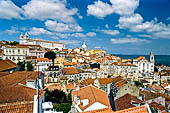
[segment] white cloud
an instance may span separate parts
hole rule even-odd
[[[111,42],[114,44],[119,44],[132,43],[148,43],[151,41],[144,39],[132,38],[128,37],[127,38],[123,38],[113,39],[112,37]]]
[[[96,33],[94,32],[89,32],[85,35],[91,37],[97,36],[96,35]]]
[[[112,36],[117,35],[121,33],[117,30],[101,30],[102,32],[106,34],[112,35],[114,35]]]
[[[70,44],[73,45],[77,45],[81,43],[81,41],[75,40],[60,40],[58,41],[65,44],[69,44],[68,45]]]
[[[48,35],[52,35],[53,33],[48,31],[43,28],[38,28],[34,27],[30,29],[29,34],[35,35],[39,35],[43,34]]]
[[[0,18],[6,19],[10,19],[14,18],[19,19],[24,19],[21,17],[22,11],[23,13],[22,9],[21,9],[15,5],[12,1],[8,0],[1,0],[0,3]]]
[[[59,38],[55,36],[53,36],[50,38],[58,40]]]
[[[80,32],[84,30],[77,24],[72,24],[60,23],[55,21],[49,20],[48,19],[45,23],[45,26],[50,30],[58,32]]]
[[[101,2],[103,1],[97,1],[93,3],[95,4],[88,5],[87,8],[88,8],[87,13],[88,15],[92,15],[97,17],[100,18],[104,18],[104,17],[113,13],[115,13],[121,15],[132,15],[136,9],[139,5],[139,0],[110,0],[111,4],[111,5],[107,3]]]
[[[112,6],[114,10],[114,12],[120,15],[129,15],[133,14],[136,9],[139,5],[139,0],[110,0],[110,1],[112,4]]]
[[[62,38],[67,38],[71,36],[71,34],[67,33],[56,33],[56,35]]]
[[[110,35],[114,36],[119,34],[121,33],[117,30],[105,29],[96,29],[96,31],[104,33]]]
[[[152,38],[152,35],[144,34],[141,34],[137,36],[141,37]]]
[[[170,40],[170,35],[169,37],[170,31],[170,24],[166,25],[164,23],[160,22],[158,24],[158,22],[157,18],[152,19],[154,20],[143,22],[144,21],[140,14],[134,14],[130,16],[124,16],[120,17],[119,22],[119,24],[117,25],[115,25],[121,29],[128,29],[132,32],[143,32],[149,35],[150,35],[150,37],[154,39],[157,38],[169,38]]]
[[[113,13],[113,9],[111,5],[108,4],[101,1],[98,1],[94,2],[94,4],[90,5],[87,6],[88,10],[87,8],[87,13],[88,15],[92,15],[98,17],[98,18],[102,18]]]
[[[170,17],[168,17],[167,19],[169,22],[170,18]]]
[[[106,24],[105,27],[108,28],[109,28],[108,24]]]
[[[66,3],[62,1],[58,0],[31,0],[31,1],[27,3],[27,4],[22,7],[24,11],[24,14],[27,18],[32,19],[44,20],[51,19],[58,20],[64,22],[70,23],[75,22],[74,18],[72,16],[76,14],[78,10],[79,9],[75,8],[70,9],[66,8]]]
[[[70,36],[75,37],[86,37],[86,35],[82,33],[74,33]]]
[[[141,15],[139,14],[134,14],[130,16],[124,16],[120,17],[118,21],[119,21],[119,24],[116,26],[119,27],[121,29],[122,29],[128,28],[135,25],[140,24],[143,22],[143,19]]]
[[[19,33],[19,29],[15,27],[12,26],[10,29],[5,30],[5,34],[6,33],[10,35],[17,34]]]
[[[78,12],[77,15],[79,19],[83,19],[83,15],[82,17]]]
[[[96,46],[93,48],[97,49],[101,49],[101,47],[100,46]]]

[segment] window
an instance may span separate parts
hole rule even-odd
[[[18,52],[20,55],[20,50],[18,48]]]

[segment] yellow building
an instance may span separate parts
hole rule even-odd
[[[59,66],[60,68],[64,66],[63,65],[65,58],[63,57],[56,57],[55,61],[54,59],[54,64]]]
[[[103,50],[97,50],[93,49],[89,51],[90,54],[94,54],[105,53],[105,51]]]

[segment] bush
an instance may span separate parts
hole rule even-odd
[[[67,96],[63,91],[59,90],[56,90],[58,89],[51,91],[50,91],[47,89],[45,89],[46,93],[45,91],[45,99],[47,103],[49,101],[55,104],[53,104],[55,110],[58,111],[63,111],[63,113],[68,113],[71,109],[72,101],[71,94],[70,92]]]

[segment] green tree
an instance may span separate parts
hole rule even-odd
[[[52,51],[49,51],[45,53],[44,57],[50,59],[52,59],[53,65],[54,67],[54,60],[56,57],[56,53]]]
[[[143,83],[138,81],[134,81],[135,85],[138,87],[144,87]]]
[[[25,60],[24,62],[20,62],[20,60],[17,64],[19,67],[19,71],[25,71]]]
[[[11,42],[9,43],[8,41],[9,45],[16,45],[20,43],[16,41]]]
[[[50,91],[47,89],[45,89],[45,99],[48,103],[48,101],[52,102],[55,110],[58,111],[63,111],[63,113],[68,113],[71,109],[72,102],[71,95],[71,91],[67,96],[63,91],[59,90],[56,90],[58,89],[51,91]]]
[[[63,111],[63,113],[68,113],[71,109],[71,103],[62,103],[60,104],[54,104],[54,109],[57,111]]]
[[[33,69],[34,71],[33,66],[31,62],[27,62],[27,71],[33,71]]]

